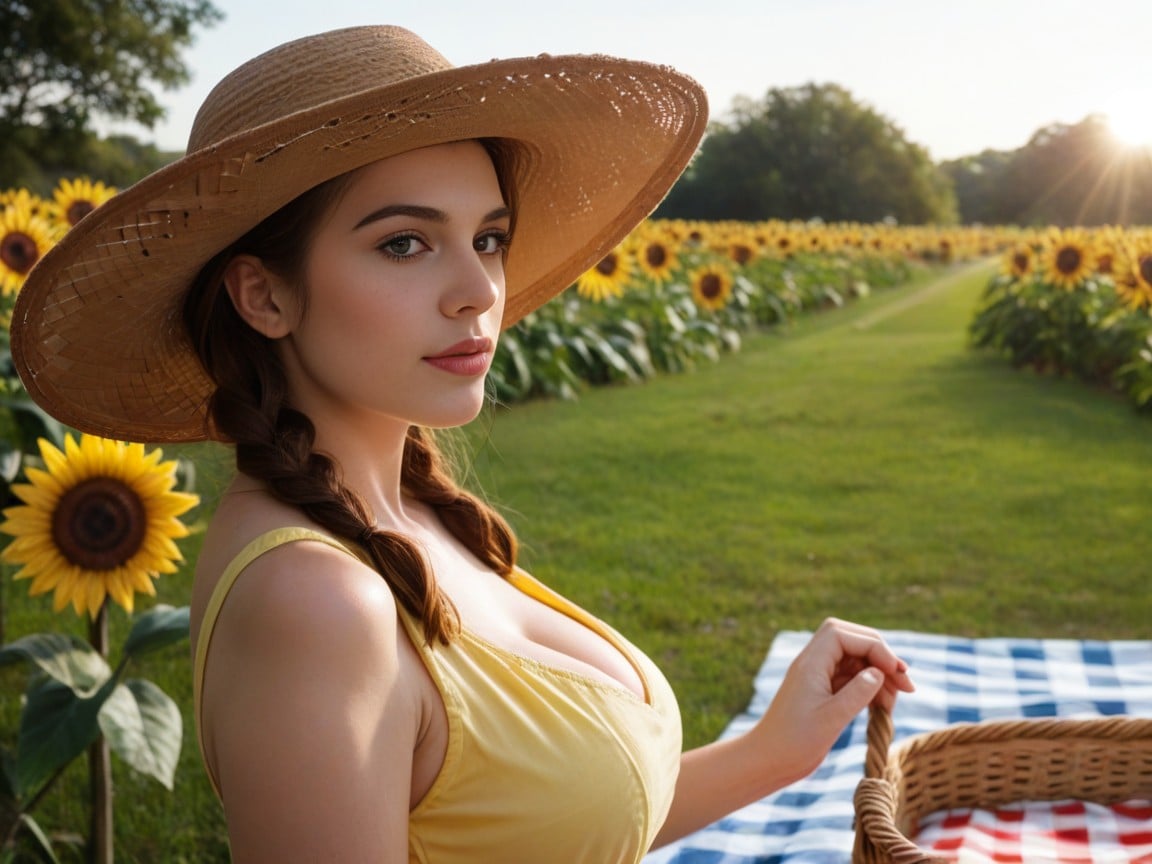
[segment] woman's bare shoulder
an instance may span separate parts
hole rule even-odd
[[[316,590],[320,596],[306,598],[311,601],[327,601],[334,614],[340,601],[350,601],[356,606],[361,592],[387,604],[392,598],[379,576],[356,557],[325,543],[306,539],[296,539],[267,550],[245,567],[244,574],[228,591],[228,606],[241,605],[251,583],[259,583],[258,592],[271,613],[278,597],[285,603],[274,607],[282,614],[289,614],[305,600],[307,591]],[[204,537],[197,561],[191,604],[192,630],[195,639],[209,600],[226,570],[252,541],[271,532],[286,529],[308,529],[332,536],[296,508],[286,506],[261,491],[236,495],[225,495],[220,501]]]
[[[375,860],[402,860],[411,782],[411,766],[426,708],[419,683],[420,663],[400,626],[394,596],[380,575],[349,553],[320,542],[302,541],[277,546],[254,560],[232,586],[215,625],[204,693],[205,754],[221,785],[236,860],[284,860],[287,853],[302,855],[347,844]],[[367,802],[375,802],[372,817],[389,825],[374,837],[351,840],[369,817]],[[247,526],[254,536],[276,527],[300,527],[296,525]],[[242,538],[233,538],[228,545],[242,544]]]

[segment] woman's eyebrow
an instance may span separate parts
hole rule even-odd
[[[404,204],[396,204],[383,207],[367,215],[357,223],[353,230],[357,230],[371,223],[396,216],[403,216],[443,224],[449,221],[448,214],[436,208],[418,205]],[[511,209],[505,206],[491,211],[483,217],[483,222],[489,222],[511,217]]]
[[[434,208],[425,206],[404,204],[396,204],[383,207],[367,215],[356,224],[355,231],[373,222],[396,216],[405,216],[438,223],[444,223],[448,222],[448,216],[444,211]]]

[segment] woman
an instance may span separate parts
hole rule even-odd
[[[516,538],[499,514],[457,485],[442,462],[432,430],[468,423],[483,407],[484,381],[501,330],[567,286],[647,215],[682,171],[702,134],[707,111],[700,87],[672,70],[606,57],[541,57],[455,69],[414,35],[394,27],[339,30],[287,44],[249,62],[219,84],[199,112],[186,157],[136,185],[77,226],[28,277],[13,322],[13,353],[30,393],[60,419],[86,431],[135,441],[223,440],[235,445],[238,473],[220,501],[199,558],[192,602],[197,722],[204,762],[224,807],[236,862],[637,862],[650,847],[675,839],[810,772],[859,709],[912,687],[904,665],[872,630],[844,622],[826,621],[793,666],[765,717],[745,736],[680,754],[680,722],[671,689],[654,665],[620,635],[516,568]]]

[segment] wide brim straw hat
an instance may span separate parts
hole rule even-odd
[[[319,183],[393,154],[462,139],[495,138],[513,142],[510,178],[516,210],[515,237],[506,262],[507,302],[503,324],[507,327],[561,291],[606,255],[657,206],[691,159],[707,124],[706,94],[694,80],[665,66],[602,56],[536,56],[455,67],[412,32],[396,27],[374,26],[338,30],[285,43],[236,69],[211,91],[196,117],[186,156],[138,182],[85,217],[33,268],[17,298],[10,331],[13,362],[30,396],[57,420],[82,431],[132,442],[198,441],[211,437],[205,411],[212,388],[181,324],[183,298],[195,276],[209,260],[285,204]]]

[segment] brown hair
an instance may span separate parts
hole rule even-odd
[[[226,265],[239,253],[259,256],[267,268],[306,290],[301,277],[313,230],[347,188],[348,174],[306,191],[212,259],[199,273],[184,301],[184,324],[203,366],[216,386],[207,411],[213,437],[234,443],[237,470],[264,482],[273,497],[295,507],[336,536],[362,545],[402,606],[421,621],[426,641],[448,643],[460,625],[451,601],[438,588],[432,571],[417,545],[402,533],[376,530],[374,516],[363,500],[343,482],[338,464],[329,456],[314,449],[315,429],[310,419],[289,404],[286,374],[271,341],[241,319],[222,285]],[[515,566],[517,547],[511,528],[493,508],[458,485],[431,431],[413,425],[408,431],[402,460],[401,487],[404,493],[431,507],[449,532],[486,565],[505,577]],[[483,141],[494,161],[506,198],[509,193],[502,169],[505,150],[497,144]]]

